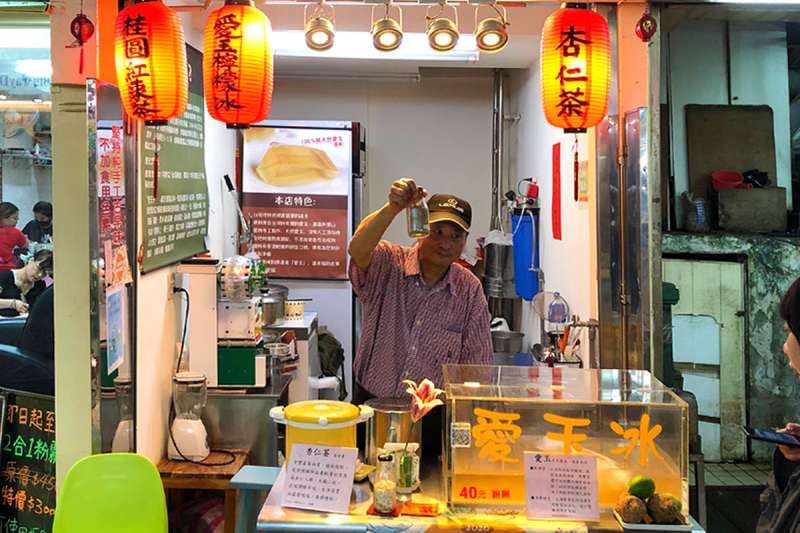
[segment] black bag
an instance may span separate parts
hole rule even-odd
[[[320,361],[320,368],[323,376],[334,377],[339,378],[339,400],[343,401],[347,395],[344,371],[344,351],[340,342],[331,334],[327,332],[323,332],[319,334],[318,350]]]

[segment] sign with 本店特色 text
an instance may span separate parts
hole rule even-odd
[[[349,504],[353,484],[356,461],[357,449],[298,444],[294,444],[286,468],[286,478],[281,506],[346,514],[349,510]]]
[[[597,465],[596,456],[545,454],[537,452],[525,452],[525,476],[527,516],[531,519],[552,519],[599,520]]]

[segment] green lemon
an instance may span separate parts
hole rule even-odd
[[[629,481],[628,488],[628,493],[643,500],[647,500],[655,491],[655,483],[652,478],[645,476],[636,476]]]
[[[679,513],[682,509],[682,503],[680,499],[679,499],[675,496],[669,493],[665,493],[664,495],[669,498],[673,501],[677,508],[677,510]]]

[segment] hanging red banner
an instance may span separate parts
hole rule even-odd
[[[552,200],[551,205],[553,238],[556,240],[562,240],[561,215],[561,175],[560,168],[561,164],[560,143],[557,143],[552,146]]]

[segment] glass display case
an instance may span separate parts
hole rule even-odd
[[[597,458],[598,494],[601,511],[610,511],[633,477],[641,475],[653,478],[658,493],[671,493],[682,501],[684,516],[688,508],[688,405],[647,371],[630,371],[562,368],[461,365],[444,365],[444,384],[446,399],[445,453],[443,462],[444,488],[448,504],[454,510],[470,508],[477,512],[496,512],[503,509],[525,510],[524,453],[589,455]]]

